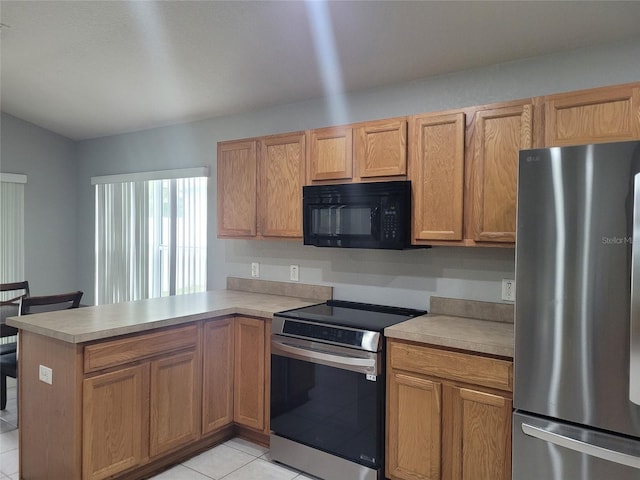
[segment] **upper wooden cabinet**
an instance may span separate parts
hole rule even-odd
[[[360,124],[354,128],[354,155],[356,167],[356,174],[360,179],[391,176],[406,175],[407,129],[407,122],[405,118],[375,121]]]
[[[503,242],[514,243],[516,231],[517,175],[517,168],[520,149],[533,148],[533,103],[529,100],[518,104],[495,108],[481,109],[475,113],[473,129],[473,155],[470,163],[472,183],[471,204],[471,218],[472,240],[479,242]]]
[[[305,132],[299,132],[294,134],[278,135],[260,138],[260,151],[259,172],[260,184],[258,197],[260,206],[259,215],[259,226],[260,234],[264,237],[302,237],[302,189],[305,179]]]
[[[308,138],[308,174],[307,183],[310,184],[315,181],[334,180],[346,180],[352,178],[353,166],[353,128],[348,126],[317,129],[309,131]]]
[[[413,243],[427,243],[431,240],[463,240],[463,224],[465,124],[465,114],[461,112],[444,114],[428,114],[411,117],[409,121],[409,141],[408,178],[412,183],[412,234]]]
[[[223,237],[254,237],[257,233],[257,144],[255,140],[242,141],[220,142],[217,148],[217,218],[218,236]]]
[[[302,237],[302,186],[304,182],[306,153],[304,132],[218,143],[217,167],[218,236],[231,238]]]
[[[545,113],[545,146],[558,146],[631,140],[640,139],[640,84],[630,84],[564,93],[544,97]]]
[[[405,178],[407,173],[407,119],[403,117],[335,127],[322,128],[308,131],[308,167],[307,184],[320,183],[341,183],[380,180],[397,177]]]

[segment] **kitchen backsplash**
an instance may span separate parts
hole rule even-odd
[[[514,304],[508,303],[489,302],[470,300],[448,298],[432,296],[430,299],[430,306],[429,313],[462,317],[509,323],[514,323]]]

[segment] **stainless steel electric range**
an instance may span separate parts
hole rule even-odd
[[[329,301],[322,304],[276,313],[272,323],[271,356],[271,455],[274,460],[327,480],[378,480],[384,478],[385,370],[385,349],[384,328],[426,313],[426,311],[342,301]]]

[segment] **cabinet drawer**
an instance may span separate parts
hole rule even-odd
[[[153,333],[134,336],[87,346],[84,349],[84,372],[88,373],[115,366],[189,347],[197,345],[197,325],[174,328]]]
[[[513,365],[511,361],[490,358],[474,355],[403,343],[391,340],[389,353],[391,368],[403,370],[488,387],[512,392]]]

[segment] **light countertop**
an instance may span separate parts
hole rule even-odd
[[[286,296],[231,290],[215,290],[205,292],[121,303],[87,307],[8,318],[6,324],[26,331],[72,343],[81,343],[149,330],[153,329],[227,315],[246,315],[263,318],[270,318],[276,312],[320,303],[320,300],[306,299]]]
[[[438,314],[427,314],[404,322],[385,329],[385,337],[406,340],[438,346],[460,349],[469,351],[513,358],[514,350],[514,323],[492,321]]]

